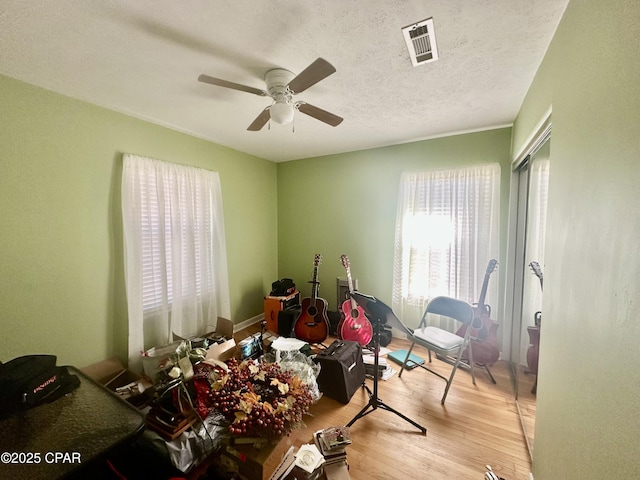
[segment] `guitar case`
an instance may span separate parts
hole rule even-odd
[[[314,362],[320,365],[320,370],[317,380],[319,390],[324,394],[340,403],[347,404],[357,389],[361,387],[365,380],[365,369],[362,356],[362,347],[358,342],[352,341],[335,340],[328,348],[315,355]]]
[[[278,312],[277,325],[278,323],[278,330],[277,332],[279,336],[289,338],[294,336],[293,332],[295,323],[299,316],[301,312],[301,308],[298,304],[293,306],[285,309]]]
[[[341,320],[341,316],[340,312],[334,311],[327,311],[327,316],[329,323],[329,335],[336,337],[339,337],[339,333],[338,328]]]

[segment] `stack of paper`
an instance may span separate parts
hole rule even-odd
[[[386,358],[382,357],[379,357],[378,362],[378,377],[383,380],[386,380],[392,376],[396,371],[389,366]],[[375,358],[373,354],[367,354],[363,356],[363,361],[365,368],[365,373],[370,376],[374,376],[375,364]]]
[[[349,427],[333,427],[315,432],[314,437],[314,442],[324,457],[326,465],[337,463],[346,463],[346,447],[351,444],[351,440],[350,436]]]

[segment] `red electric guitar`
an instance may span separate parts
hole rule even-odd
[[[296,338],[312,344],[316,343],[320,343],[327,338],[329,331],[329,323],[327,313],[327,301],[318,297],[318,268],[321,261],[321,255],[316,254],[314,260],[314,267],[312,280],[311,297],[303,299],[301,303],[301,312],[294,326],[294,334]]]
[[[474,308],[474,319],[471,325],[471,345],[474,363],[486,366],[494,364],[499,358],[499,350],[497,336],[498,322],[490,318],[491,314],[491,307],[485,304],[486,294],[490,277],[497,265],[497,260],[493,259],[488,263],[479,299]],[[460,336],[465,336],[467,326],[462,326],[456,333]]]
[[[355,341],[364,346],[368,345],[373,336],[373,328],[362,308],[355,302],[351,296],[354,290],[350,269],[350,263],[347,255],[342,255],[340,258],[343,266],[346,270],[349,290],[349,298],[343,302],[341,307],[345,318],[340,320],[338,327],[338,334],[342,340]]]

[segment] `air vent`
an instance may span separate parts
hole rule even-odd
[[[415,66],[434,61],[438,59],[437,46],[434,29],[433,18],[429,18],[403,28],[402,31],[409,53],[412,64]]]

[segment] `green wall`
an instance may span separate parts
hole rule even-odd
[[[510,128],[306,160],[275,164],[154,125],[0,77],[0,221],[0,327],[0,361],[25,353],[53,352],[65,363],[83,365],[116,354],[126,359],[126,318],[120,209],[121,156],[124,151],[219,171],[222,179],[231,288],[232,319],[239,323],[262,312],[262,297],[276,277],[292,277],[306,296],[315,252],[325,255],[320,269],[321,293],[335,310],[335,278],[345,275],[338,256],[348,254],[361,289],[390,302],[397,189],[401,171],[501,161],[502,167],[502,232],[506,231],[509,154],[518,154],[546,110],[553,106],[550,190],[545,272],[544,321],[540,355],[536,435],[533,470],[536,480],[619,478],[640,478],[640,462],[637,457],[640,354],[640,286],[639,282],[640,196],[640,101],[638,43],[640,36],[640,4],[635,0],[571,0],[511,132]]]
[[[394,242],[398,190],[401,172],[458,167],[497,162],[501,164],[502,231],[506,233],[506,216],[508,212],[510,127],[476,133],[448,137],[406,144],[278,164],[278,200],[279,230],[278,255],[280,276],[293,278],[304,297],[310,295],[309,281],[312,277],[314,253],[323,254],[323,262],[319,268],[320,296],[329,301],[329,310],[336,310],[337,296],[336,278],[347,276],[339,259],[341,254],[349,256],[352,276],[358,280],[358,289],[391,304]]]
[[[552,104],[551,162],[547,236],[544,271],[545,287],[541,336],[536,431],[533,471],[536,480],[584,480],[606,478],[640,479],[640,460],[638,456],[640,380],[640,280],[639,276],[640,242],[640,63],[638,59],[640,36],[640,3],[635,0],[604,2],[597,0],[571,0],[514,126],[513,152],[518,151],[543,112]]]
[[[126,361],[127,313],[124,278],[120,191],[123,153],[133,153],[176,163],[186,164],[219,172],[222,186],[228,255],[232,321],[240,322],[260,314],[263,309],[263,295],[277,275],[276,164],[142,121],[0,76],[0,160],[0,217],[2,224],[0,231],[0,290],[2,298],[0,304],[0,362],[28,353],[52,353],[58,355],[59,363],[81,366],[115,355]]]

